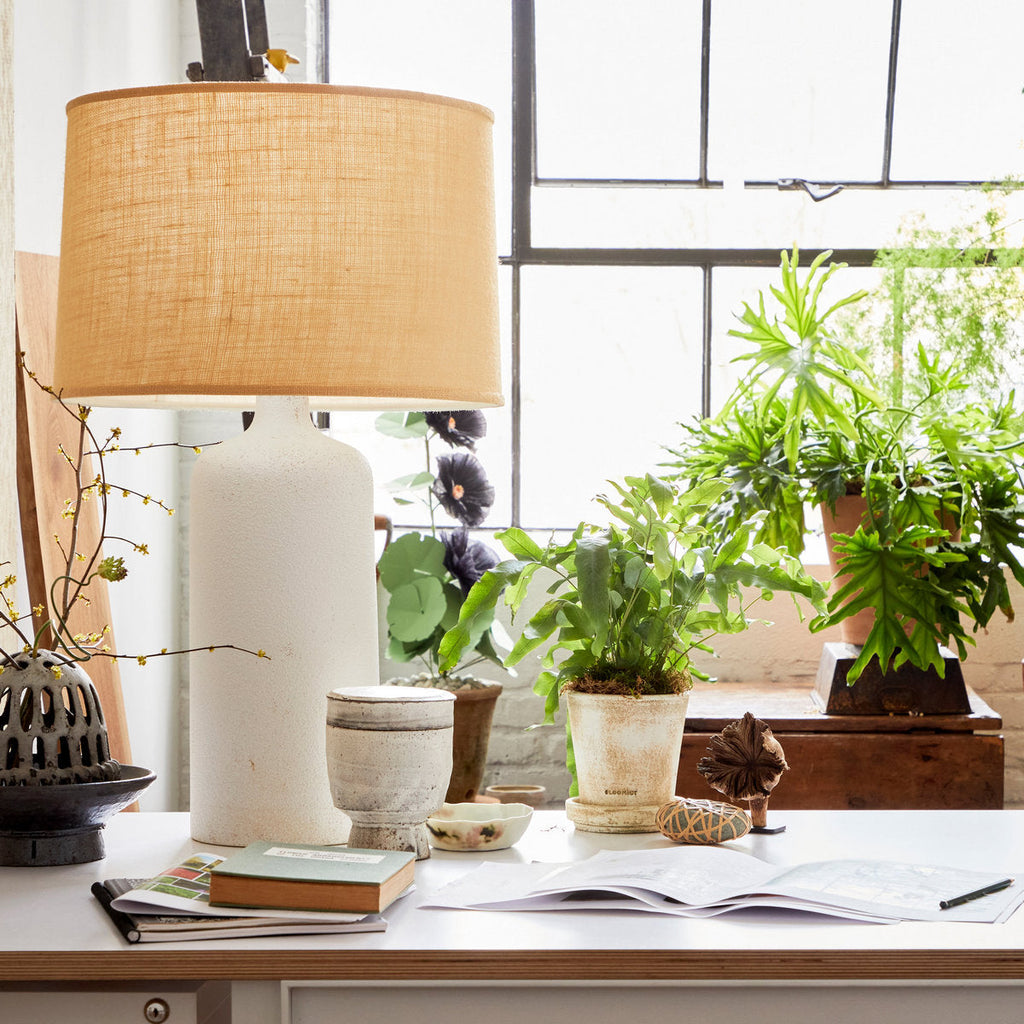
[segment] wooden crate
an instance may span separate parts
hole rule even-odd
[[[677,780],[677,793],[684,796],[721,799],[696,770],[697,761],[704,755],[710,737],[749,711],[768,723],[784,748],[790,768],[772,794],[769,809],[998,809],[1003,807],[1004,744],[1001,718],[968,687],[971,711],[963,715],[829,715],[817,708],[810,687],[761,684],[720,683],[698,685],[691,697]]]

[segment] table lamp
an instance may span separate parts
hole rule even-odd
[[[325,844],[345,841],[350,823],[332,804],[325,766],[326,693],[335,688],[379,684],[371,473],[361,454],[315,430],[308,409],[454,409],[501,405],[490,111],[469,102],[411,92],[323,85],[231,82],[130,89],[81,96],[69,104],[57,330],[56,387],[89,404],[148,406],[231,405],[257,411],[250,430],[202,452],[193,472],[190,517],[190,647],[227,643],[266,651],[267,659],[221,650],[190,655],[191,812],[195,840],[237,846],[258,839]]]

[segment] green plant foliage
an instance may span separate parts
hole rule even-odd
[[[432,524],[429,533],[414,531],[399,536],[386,546],[377,565],[381,583],[388,595],[385,612],[388,634],[387,658],[397,662],[423,661],[429,676],[439,676],[438,645],[447,630],[457,623],[465,592],[484,570],[497,561],[497,555],[481,542],[470,538],[464,527],[440,532],[434,524],[439,504],[436,493],[437,478],[431,470],[430,442],[439,438],[452,446],[469,447],[484,431],[480,412],[443,414],[385,413],[376,419],[377,430],[390,437],[423,441],[426,469],[392,480],[388,486],[397,505],[423,504]],[[483,660],[502,664],[495,645],[504,642],[504,633],[493,620],[493,613],[476,618],[467,642],[468,662],[451,668],[467,669]]]
[[[804,505],[809,502],[833,506],[841,495],[864,495],[868,522],[853,536],[837,535],[843,580],[812,628],[823,629],[867,607],[875,610],[875,627],[847,679],[853,683],[870,660],[945,670],[936,645],[954,645],[963,658],[970,639],[961,622],[973,619],[975,630],[986,625],[997,609],[1013,617],[1004,570],[1024,584],[1020,550],[1024,543],[1024,419],[1012,393],[985,400],[973,396],[958,365],[919,344],[913,353],[913,386],[898,401],[876,373],[866,347],[858,350],[835,333],[835,314],[863,301],[865,293],[855,292],[819,313],[821,287],[842,265],[822,269],[827,253],[815,260],[800,282],[795,253],[782,255],[782,287],[772,287],[773,308],[761,296],[756,310],[747,304],[735,334],[753,347],[740,358],[751,365],[718,416],[688,426],[672,467],[683,480],[723,479],[729,484],[708,514],[720,528],[733,530],[759,512],[763,517],[757,539],[784,546],[794,556],[804,551]]]
[[[516,527],[497,535],[512,556],[485,573],[466,597],[457,623],[445,634],[438,647],[443,667],[454,665],[502,596],[515,615],[538,579],[550,596],[524,625],[505,663],[513,666],[534,651],[543,650],[542,670],[533,689],[544,701],[544,724],[553,723],[563,687],[584,680],[617,685],[619,692],[636,695],[679,692],[691,686],[691,676],[702,676],[690,659],[694,649],[708,651],[711,637],[746,630],[748,604],[779,590],[802,596],[823,612],[824,586],[805,573],[797,558],[756,539],[763,513],[721,532],[708,524],[707,515],[728,484],[710,480],[688,489],[649,475],[612,484],[616,495],[597,498],[614,520],[606,529],[582,522],[564,544],[552,539],[544,549]]]

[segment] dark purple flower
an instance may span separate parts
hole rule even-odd
[[[475,443],[486,435],[486,418],[480,410],[453,411],[426,412],[424,416],[427,424],[448,444],[475,450]]]
[[[432,490],[437,499],[448,514],[470,527],[479,525],[485,518],[494,500],[494,489],[489,483],[480,462],[470,453],[458,453],[439,456],[437,460],[437,474]]]
[[[499,559],[495,552],[482,542],[470,540],[468,531],[464,526],[453,531],[442,531],[441,539],[445,547],[444,566],[457,581],[464,594],[468,593],[474,583],[478,581],[487,570],[498,564]]]

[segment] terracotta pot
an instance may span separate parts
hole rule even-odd
[[[832,534],[837,533],[852,535],[860,525],[866,525],[868,520],[866,499],[861,495],[843,495],[836,500],[834,512],[826,503],[821,506],[821,512],[830,565],[837,590],[845,581],[849,575],[839,572],[837,555],[834,549]],[[838,622],[841,640],[861,647],[865,643],[875,620],[874,608],[867,608]]]
[[[454,709],[453,752],[453,769],[446,797],[448,803],[466,802],[475,800],[480,791],[486,766],[489,741],[496,701],[503,689],[499,683],[487,683],[484,688],[453,691],[456,701]]]
[[[656,813],[674,794],[689,693],[637,697],[569,692],[566,696],[580,794],[566,802],[567,817],[582,831],[605,832],[656,832]]]
[[[447,682],[425,673],[416,677],[388,679],[386,685],[425,687],[451,692],[455,697],[453,740],[453,769],[445,801],[451,803],[474,801],[480,792],[486,766],[489,741],[496,700],[503,690],[500,684],[468,676],[448,678]]]
[[[835,513],[826,503],[820,507],[830,566],[838,589],[848,579],[848,574],[838,572],[838,560],[832,540],[833,533],[852,535],[860,525],[867,525],[869,520],[866,500],[863,495],[844,495],[836,500]],[[865,643],[875,620],[874,608],[867,608],[838,622],[841,640],[861,647]],[[943,514],[940,519],[941,527],[949,532],[952,540],[959,540],[960,532],[950,516]]]

